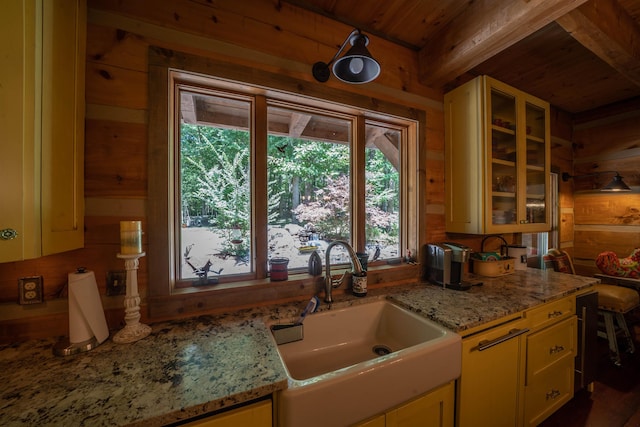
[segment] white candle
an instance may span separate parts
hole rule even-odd
[[[138,254],[142,252],[142,240],[141,236],[142,232],[141,227],[141,221],[120,221],[121,254]]]

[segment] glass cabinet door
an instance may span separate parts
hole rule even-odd
[[[525,103],[526,137],[526,215],[524,220],[526,224],[541,223],[546,223],[546,181],[545,142],[546,134],[545,109],[527,102]]]
[[[517,165],[516,113],[517,109],[516,98],[512,95],[500,92],[492,88],[491,93],[491,165],[491,221],[493,225],[517,224],[517,210],[518,178]]]
[[[547,102],[487,76],[479,76],[445,94],[445,228],[447,232],[478,234],[543,232],[550,230],[550,108]]]

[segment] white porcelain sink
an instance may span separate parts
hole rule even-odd
[[[461,340],[458,335],[425,318],[385,300],[380,300],[341,309],[335,309],[307,316],[304,325],[304,340],[279,345],[278,349],[289,377],[289,388],[278,393],[276,401],[278,426],[332,426],[349,425],[379,413],[457,378],[461,369]]]

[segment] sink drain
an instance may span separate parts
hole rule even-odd
[[[392,351],[390,348],[384,345],[377,345],[373,346],[372,350],[375,354],[379,356],[383,356],[391,353]]]

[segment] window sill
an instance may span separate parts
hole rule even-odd
[[[291,301],[308,299],[310,295],[324,294],[324,275],[318,276],[312,276],[308,274],[291,274],[287,281],[272,281],[265,279],[225,283],[207,286],[175,289],[173,294],[168,296],[149,296],[148,301],[149,318],[153,321],[157,321],[188,317],[205,314],[216,314],[235,311],[240,309]],[[371,266],[368,270],[368,285],[370,289],[407,284],[418,280],[420,276],[420,264],[401,264]],[[350,292],[350,286],[343,286],[334,290],[335,294]],[[337,269],[332,271],[332,275],[341,275],[346,269]]]

